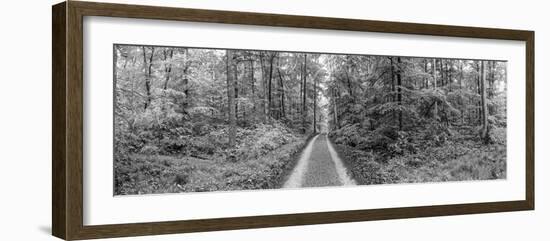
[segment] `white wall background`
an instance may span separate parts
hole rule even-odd
[[[217,241],[245,240],[367,240],[546,240],[550,237],[547,225],[550,221],[550,166],[545,135],[550,133],[547,123],[550,111],[545,105],[550,99],[545,90],[549,89],[550,72],[546,72],[544,66],[550,66],[550,61],[546,55],[550,50],[549,6],[543,1],[528,0],[518,1],[488,1],[466,0],[450,2],[419,0],[414,1],[400,0],[385,1],[319,0],[218,0],[163,1],[128,0],[119,2],[160,4],[170,6],[293,14],[398,21],[536,30],[536,167],[536,211],[413,219],[247,230],[156,236],[155,240]],[[51,5],[58,1],[6,1],[1,8],[0,34],[0,164],[0,240],[57,240],[50,236],[51,202],[51,150]],[[122,240],[152,240],[153,236],[119,239]]]

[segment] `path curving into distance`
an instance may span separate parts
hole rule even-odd
[[[296,166],[282,188],[318,187],[331,186],[356,185],[355,181],[348,175],[346,169],[341,160],[338,156],[326,134],[319,134],[310,140],[306,147],[303,151],[299,160]]]

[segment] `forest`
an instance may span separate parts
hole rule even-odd
[[[506,61],[316,53],[130,45],[113,45],[115,93],[114,110],[114,195],[264,189],[281,188],[307,145],[315,136],[320,135],[333,144],[349,175],[358,185],[377,184],[501,179],[506,177]]]

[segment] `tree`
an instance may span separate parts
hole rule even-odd
[[[280,99],[281,113],[281,117],[285,117],[285,97],[284,80],[282,75],[281,73],[279,60],[277,66],[277,71],[279,78],[279,85]]]
[[[482,119],[482,124],[481,128],[480,133],[481,138],[485,144],[488,144],[490,140],[489,134],[488,117],[487,101],[486,92],[486,86],[485,65],[485,61],[481,61],[481,68],[480,72],[481,78],[480,82],[481,94]]]
[[[302,75],[303,80],[302,87],[302,114],[302,123],[303,133],[306,133],[307,129],[306,125],[307,109],[307,97],[306,99],[307,91],[307,73],[308,75],[307,66],[307,54],[304,54],[303,70]]]
[[[182,111],[183,113],[187,113],[187,108],[189,107],[190,103],[190,96],[189,75],[189,70],[190,66],[189,55],[189,51],[186,47],[183,51],[183,70],[182,68],[183,75],[183,79],[182,83],[183,87],[184,99],[182,106]]]
[[[152,65],[155,49],[154,47],[150,47],[151,51],[151,54],[149,58],[147,58],[147,55],[145,46],[142,46],[143,56],[143,70],[145,82],[146,97],[146,101],[144,105],[144,109],[147,109],[150,104],[152,99],[151,94],[151,83]]]
[[[317,133],[317,76],[315,76],[313,80],[314,82],[313,93],[314,91],[313,104],[313,133]]]
[[[254,55],[252,54],[251,53],[249,59],[250,67],[249,65],[250,80],[252,96],[252,103],[253,107],[254,119],[258,118],[257,117],[257,112],[259,108],[257,106],[258,101],[257,100],[257,96],[255,83],[254,70],[255,72],[254,63]]]
[[[164,49],[166,50],[163,50],[164,57],[164,61],[169,62],[165,64],[164,72],[165,70],[165,80],[163,86],[163,90],[166,90],[169,82],[170,80],[172,68],[172,63],[170,62],[173,57],[174,49],[169,49],[171,50]]]
[[[291,129],[296,133],[318,133],[325,123],[329,123],[331,132],[346,132],[364,136],[370,133],[386,134],[390,140],[397,140],[396,134],[388,134],[393,131],[403,133],[424,128],[431,128],[438,131],[460,127],[464,129],[481,130],[481,139],[497,138],[500,130],[506,125],[506,64],[498,61],[460,60],[415,57],[298,53],[269,51],[205,49],[178,47],[161,47],[118,45],[113,48],[116,65],[115,117],[117,125],[122,125],[136,135],[142,133],[165,137],[167,129],[181,137],[190,133],[225,133],[229,139],[229,148],[241,144],[235,133],[244,128],[248,131],[264,125],[281,126]],[[381,136],[375,136],[371,139],[353,144],[361,146],[374,141]],[[341,139],[351,142],[361,138],[353,136]]]
[[[399,56],[397,59],[398,64],[397,77],[397,97],[398,105],[402,107],[402,65],[401,59]],[[403,128],[403,116],[402,109],[399,109],[399,130],[402,130]]]
[[[436,67],[436,60],[434,57],[432,64],[432,74],[434,90],[437,94],[437,84]],[[438,120],[438,100],[434,100],[434,115],[433,113],[434,119]]]
[[[227,68],[226,72],[227,84],[228,106],[229,112],[228,111],[229,127],[229,131],[228,135],[229,143],[229,147],[231,148],[235,147],[236,137],[236,112],[235,93],[236,83],[235,85],[234,73],[236,73],[236,66],[234,62],[234,55],[233,50],[226,50],[226,64]]]

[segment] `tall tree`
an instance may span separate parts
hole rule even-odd
[[[272,89],[273,69],[273,63],[276,56],[276,53],[271,53],[271,55],[269,57],[269,68],[268,87],[268,114],[269,118],[272,118],[273,116],[272,94]]]
[[[307,91],[307,73],[308,75],[307,66],[307,54],[304,54],[304,58],[303,71],[302,75],[303,77],[303,82],[302,86],[303,90],[302,97],[302,124],[303,132],[306,133],[307,129],[306,125],[307,109],[307,97],[306,99]]]
[[[283,117],[284,118],[286,114],[285,111],[285,94],[284,83],[284,79],[281,73],[279,60],[278,62],[277,69],[277,70],[279,78],[279,85],[280,99],[281,113],[281,117]]]
[[[334,123],[335,128],[339,129],[340,127],[338,117],[338,109],[337,105],[338,97],[338,90],[335,88],[332,89],[333,97],[332,95],[333,100],[333,104],[332,102],[333,107]]]
[[[254,73],[255,69],[254,68],[254,57],[251,53],[249,61],[250,64],[249,68],[250,80],[252,96],[252,104],[253,108],[254,120],[256,120],[257,116],[257,109],[258,111],[257,102],[257,95],[255,90],[256,90]]]
[[[264,123],[267,123],[269,111],[269,107],[268,102],[269,97],[267,87],[267,71],[265,65],[265,55],[264,51],[260,51],[260,63],[262,78],[262,82],[261,80],[262,85],[263,95],[262,102],[263,104],[261,105],[263,109],[262,114],[263,119],[262,117]]]
[[[163,90],[166,90],[171,77],[172,65],[171,60],[173,57],[174,48],[170,48],[170,50],[165,49],[163,50],[164,58],[165,64],[165,80],[163,86]]]
[[[153,58],[155,50],[155,48],[154,47],[150,47],[151,51],[151,54],[149,58],[147,58],[147,54],[145,46],[142,46],[143,56],[143,70],[145,78],[145,79],[146,101],[144,105],[144,109],[147,109],[150,104],[152,99],[151,92],[151,83],[152,79],[151,78],[152,72]]]
[[[226,50],[226,72],[227,84],[228,106],[229,131],[228,135],[229,143],[229,147],[231,148],[235,147],[236,139],[236,118],[235,91],[235,83],[234,74],[236,71],[236,66],[234,62],[234,55],[233,50]]]
[[[463,77],[464,79],[463,70],[463,65],[462,60],[459,59],[458,62],[458,79],[459,89],[462,93],[463,85]],[[461,106],[460,110],[461,112],[460,114],[461,124],[464,124],[464,102],[463,98],[464,99],[462,95],[460,95],[459,98],[459,105]]]
[[[184,50],[183,48],[183,71],[182,69],[183,75],[183,81],[182,81],[184,97],[184,101],[182,105],[182,111],[183,113],[187,113],[187,108],[189,107],[190,101],[190,95],[189,74],[190,65],[189,56],[189,51],[186,47]]]
[[[434,57],[432,64],[432,76],[433,80],[434,92],[435,90],[437,95],[437,84],[436,67],[436,60]],[[439,100],[435,99],[434,106],[434,119],[438,120],[438,101]]]
[[[398,64],[397,69],[397,97],[398,105],[401,106],[402,106],[402,62],[400,57],[398,57],[397,60]],[[402,130],[403,128],[403,115],[401,107],[399,110],[399,130]]]
[[[314,87],[313,91],[314,93],[313,102],[314,100],[313,107],[313,133],[317,133],[317,79],[318,79],[316,75],[313,80],[314,82]]]
[[[477,84],[477,91],[479,96],[482,96],[482,83],[484,76],[483,65],[483,61],[479,61],[478,64]],[[477,101],[478,109],[477,107],[478,115],[478,121],[480,125],[483,125],[483,108],[482,106],[483,104],[481,99],[478,99]]]
[[[488,116],[487,103],[486,90],[486,86],[485,65],[485,61],[481,61],[481,69],[480,73],[481,77],[481,95],[482,117],[482,124],[480,133],[481,137],[484,143],[488,144],[489,140],[489,135]]]

